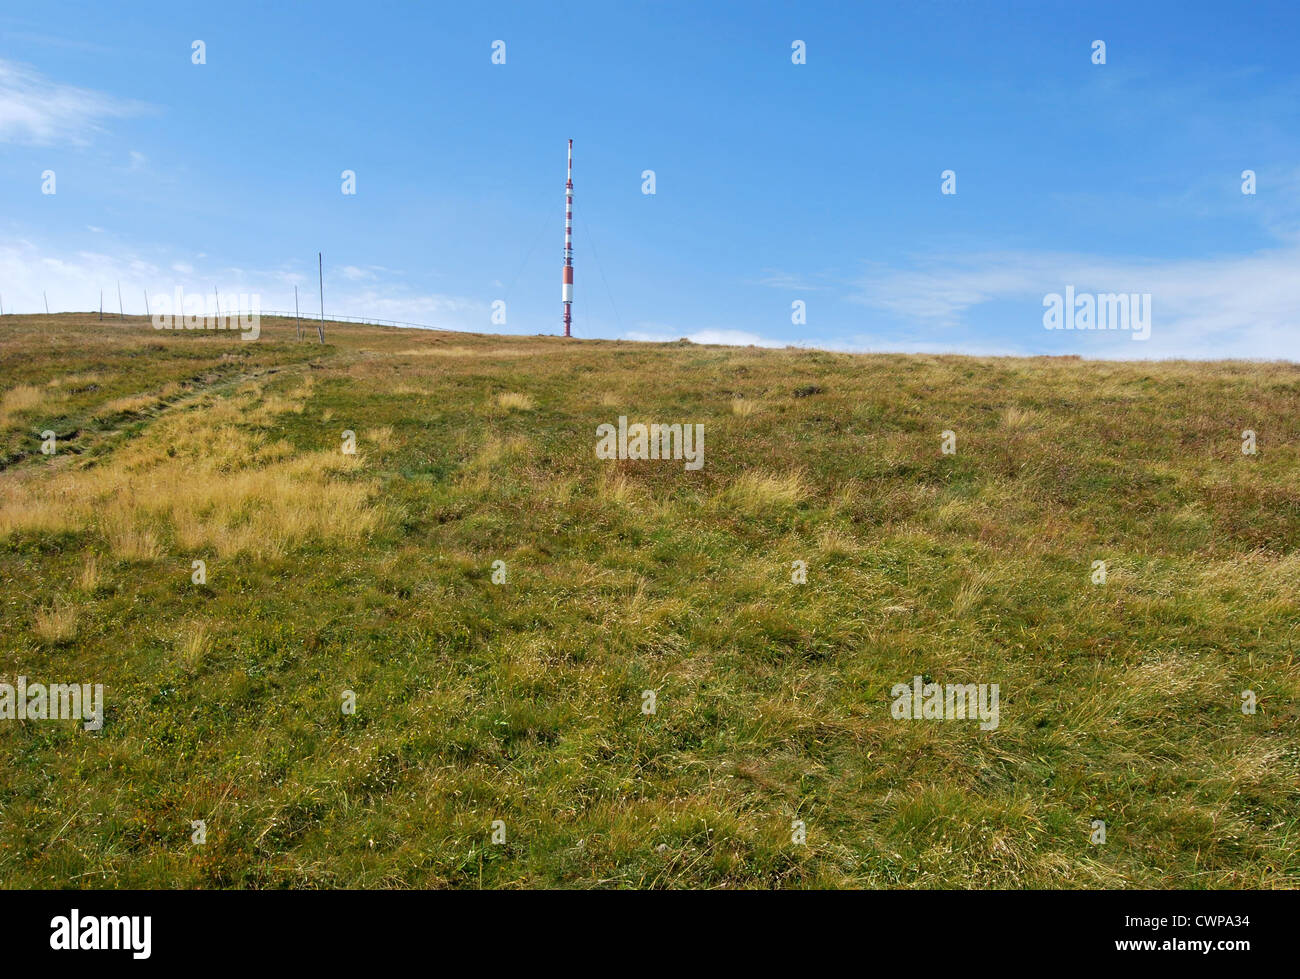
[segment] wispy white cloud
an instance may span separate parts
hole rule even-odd
[[[487,303],[466,298],[434,293],[417,293],[398,289],[387,288],[331,294],[330,289],[326,290],[326,317],[331,314],[408,323],[442,329],[490,332],[490,310]]]
[[[966,354],[974,356],[1016,356],[1025,354],[1024,350],[993,340],[985,342],[955,341],[928,341],[904,336],[860,334],[842,338],[787,338],[764,336],[741,330],[727,329],[705,329],[687,333],[674,332],[661,325],[651,325],[642,329],[622,333],[618,339],[642,342],[672,342],[682,339],[695,343],[729,346],[751,346],[769,348],[797,348],[849,353],[879,353]]]
[[[757,284],[772,288],[798,292],[822,291],[830,287],[827,284],[815,281],[816,277],[811,277],[775,269],[764,269],[756,281]]]
[[[1236,357],[1300,359],[1300,246],[1288,246],[1246,255],[1204,259],[1130,260],[1064,253],[998,252],[921,258],[908,267],[872,266],[859,280],[848,299],[935,331],[969,331],[976,308],[993,302],[1013,304],[999,307],[1000,316],[1011,308],[1014,322],[1000,322],[998,333],[1043,348],[1043,298],[1072,284],[1078,292],[1151,294],[1153,313],[1150,341],[1135,343],[1126,335],[1092,336],[1074,334],[1090,355],[1133,357]]]
[[[175,290],[208,295],[216,287],[222,294],[235,293],[259,296],[262,311],[294,311],[294,285],[311,281],[298,299],[304,316],[318,311],[315,268],[308,277],[288,267],[268,270],[233,268],[205,260],[205,255],[142,255],[126,247],[117,247],[112,255],[88,249],[64,252],[24,239],[0,242],[0,293],[6,313],[42,313],[46,294],[51,312],[97,310],[102,288],[107,308],[116,309],[116,287],[120,281],[125,311],[133,316],[145,313],[145,296],[173,295]],[[487,303],[462,297],[415,291],[398,282],[368,285],[358,291],[345,283],[337,285],[326,267],[325,316],[383,319],[453,330],[490,330],[490,309]]]
[[[40,45],[106,55],[118,56],[120,52],[108,46],[77,39],[64,38],[39,32],[4,30],[3,39],[10,42],[27,46]]]
[[[746,331],[731,329],[703,329],[684,334],[680,332],[674,333],[662,327],[651,326],[638,330],[628,331],[622,335],[622,339],[646,342],[669,342],[685,339],[693,343],[738,346],[784,347],[791,341],[768,338]]]
[[[46,146],[63,143],[75,145],[86,145],[93,135],[103,131],[105,120],[137,115],[148,110],[148,105],[137,101],[119,99],[98,91],[53,82],[29,66],[0,58],[0,142]]]

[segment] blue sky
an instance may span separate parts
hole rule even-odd
[[[44,288],[54,310],[115,306],[119,278],[128,312],[143,312],[144,292],[210,291],[259,293],[263,309],[291,309],[295,282],[307,311],[316,309],[316,251],[325,252],[327,313],[380,317],[481,332],[558,333],[565,141],[575,139],[576,335],[814,346],[836,349],[1143,357],[1300,357],[1300,7],[1293,2],[1217,3],[617,3],[130,4],[54,3],[10,7],[0,17],[0,289],[6,312],[40,312]],[[1043,298],[1070,285],[1078,292],[1151,294],[1151,333],[1046,331]],[[507,325],[491,325],[493,301],[506,300]],[[357,194],[341,194],[342,170],[356,171]],[[956,195],[941,194],[942,171],[956,172]],[[206,65],[191,63],[192,41],[206,43]],[[643,170],[655,170],[656,194],[642,194]],[[1245,169],[1256,171],[1257,193],[1241,193]],[[791,63],[793,41],[806,42],[806,64]],[[42,194],[43,171],[56,172],[56,194]],[[492,64],[493,41],[505,41],[506,64]],[[1093,64],[1093,41],[1106,42],[1106,64]],[[791,322],[794,301],[805,303],[806,323]]]

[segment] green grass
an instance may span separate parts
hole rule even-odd
[[[1099,362],[876,355],[469,335],[328,324],[326,345],[295,340],[293,321],[264,321],[259,342],[72,315],[0,319],[0,681],[103,683],[107,710],[98,734],[72,721],[0,721],[0,884],[11,887],[1300,887],[1300,556],[1300,367],[1280,364]],[[999,683],[1000,725],[892,719],[890,689],[917,674],[940,683]],[[595,458],[597,425],[629,420],[705,425],[705,466]],[[1258,432],[1258,455],[1241,453],[1243,429]],[[191,583],[192,560],[207,561],[207,585]],[[191,844],[191,820],[207,822],[207,843]],[[57,454],[39,452],[44,430],[59,434]],[[1089,843],[1092,820],[1106,821],[1106,843]],[[957,454],[940,453],[942,431],[956,432]],[[343,430],[356,432],[357,455],[342,455]],[[1241,691],[1257,693],[1258,712],[1242,714]],[[1090,582],[1094,560],[1108,563],[1105,585]],[[657,713],[642,714],[642,691],[656,691]],[[807,584],[791,582],[792,562],[807,562]],[[806,845],[790,841],[794,819],[806,823]],[[506,844],[491,843],[493,820],[505,821]],[[356,714],[340,711],[344,690],[356,692]]]

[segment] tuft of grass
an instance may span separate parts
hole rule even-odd
[[[797,472],[778,474],[755,471],[741,474],[723,491],[722,498],[726,505],[746,513],[757,514],[769,509],[793,506],[803,500],[808,491],[803,476]]]
[[[107,419],[117,415],[138,415],[158,406],[161,402],[159,397],[151,394],[142,394],[122,397],[109,401],[93,413],[92,417],[97,420]]]
[[[76,606],[63,599],[56,599],[53,603],[37,609],[34,616],[34,632],[43,641],[50,644],[59,644],[71,640],[76,633],[78,619]]]
[[[85,557],[77,581],[79,590],[88,595],[93,595],[100,585],[102,578],[97,556],[94,552],[88,552]]]
[[[630,505],[640,500],[642,495],[636,483],[625,473],[610,469],[605,472],[604,476],[597,485],[597,492],[600,499],[623,505]]]
[[[506,392],[498,395],[496,400],[498,405],[507,411],[517,411],[526,412],[534,410],[535,404],[532,398],[527,394],[510,392]]]
[[[1008,429],[1015,430],[1025,428],[1034,424],[1038,417],[1036,412],[1017,406],[1010,406],[1003,411],[1002,418],[1003,425]]]
[[[187,672],[194,673],[200,668],[212,649],[212,633],[207,625],[200,623],[190,625],[182,635],[176,646],[179,660]]]
[[[119,561],[132,562],[145,562],[155,560],[163,554],[158,535],[153,529],[137,522],[133,513],[128,512],[124,506],[119,503],[107,518],[103,532],[110,553]]]
[[[827,525],[819,530],[817,539],[819,548],[827,558],[835,559],[847,557],[854,553],[858,548],[857,542],[851,534],[833,525]]]
[[[953,598],[952,607],[952,614],[955,619],[964,619],[971,611],[977,607],[983,593],[983,589],[978,583],[968,582],[960,587]]]

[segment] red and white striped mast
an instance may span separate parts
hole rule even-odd
[[[571,308],[573,297],[572,228],[573,196],[572,165],[572,141],[571,137],[568,141],[568,178],[566,184],[566,208],[564,262],[562,277],[562,292],[564,332],[565,337],[571,337]]]

